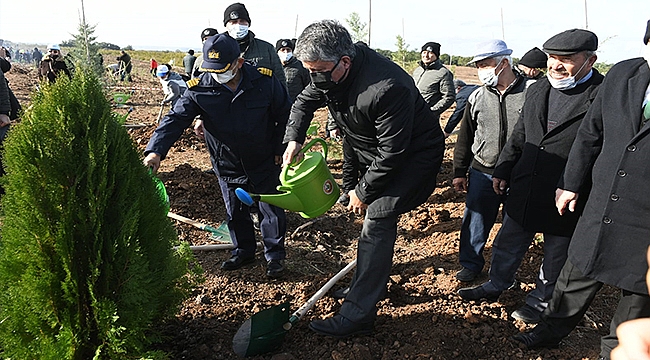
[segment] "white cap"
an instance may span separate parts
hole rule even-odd
[[[156,77],[157,76],[161,77],[165,75],[170,71],[168,67],[164,64],[160,64],[162,65],[158,65],[156,73]]]
[[[53,44],[49,46],[48,45],[48,50],[56,50],[60,51],[61,50],[58,44]]]

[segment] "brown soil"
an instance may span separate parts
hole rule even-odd
[[[340,301],[324,296],[290,332],[279,349],[254,359],[515,359],[596,359],[599,352],[599,338],[608,332],[609,323],[618,295],[615,289],[607,287],[599,294],[581,324],[563,342],[559,349],[528,351],[508,338],[530,326],[510,318],[509,314],[523,304],[526,292],[533,288],[542,255],[542,244],[531,245],[518,274],[519,288],[505,292],[496,303],[464,302],[455,292],[463,286],[453,275],[459,270],[458,255],[459,230],[464,209],[464,195],[456,193],[452,187],[452,157],[455,135],[448,139],[442,170],[437,179],[438,186],[426,203],[401,217],[392,270],[386,298],[379,303],[379,313],[373,335],[343,340],[336,340],[316,335],[307,328],[310,320],[332,316],[340,307]],[[229,251],[202,251],[194,253],[205,271],[205,282],[194,290],[174,319],[161,327],[166,340],[157,348],[169,352],[171,359],[233,359],[232,338],[242,323],[258,311],[289,301],[294,312],[331,277],[355,257],[356,243],[362,220],[336,204],[329,212],[311,222],[294,213],[288,214],[286,277],[280,280],[270,280],[265,277],[263,255],[259,251],[257,263],[240,271],[224,272],[219,269],[220,263],[229,257]],[[216,177],[202,172],[210,166],[204,144],[188,129],[172,150],[160,169],[159,176],[165,182],[171,201],[171,211],[214,226],[226,219]],[[162,95],[159,83],[147,73],[148,63],[137,63],[134,71],[133,94],[128,103],[134,110],[129,117],[129,123],[143,123],[146,127],[128,130],[139,148],[144,148],[154,128]],[[23,105],[28,103],[29,93],[37,83],[36,70],[16,65],[7,75],[13,89]],[[210,243],[209,234],[183,223],[175,222],[180,239],[194,245]],[[457,68],[457,74],[469,82],[475,82],[475,71]],[[340,181],[341,162],[330,160],[330,169]],[[482,283],[488,277],[484,274],[471,285]],[[491,242],[487,243],[485,257],[490,258]],[[324,121],[325,111],[316,114],[319,121]],[[443,116],[443,126],[450,114],[449,109]],[[349,274],[335,289],[349,281]],[[501,224],[497,224],[491,235],[492,239]]]

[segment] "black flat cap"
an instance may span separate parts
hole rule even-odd
[[[650,40],[650,19],[647,24],[646,32],[644,38],[644,43],[647,45]]]
[[[547,55],[537,47],[534,48],[525,53],[521,59],[520,58],[519,64],[523,65],[530,68],[547,68]]]
[[[569,55],[583,51],[595,51],[598,47],[598,38],[593,32],[581,29],[572,29],[560,33],[547,40],[543,45],[544,52],[554,55]]]

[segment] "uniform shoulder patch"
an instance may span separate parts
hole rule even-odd
[[[257,67],[258,71],[262,74],[270,77],[271,76],[273,71],[270,69],[262,67]]]
[[[193,78],[186,82],[186,83],[189,89],[190,88],[196,86],[200,81],[200,79],[198,78]]]

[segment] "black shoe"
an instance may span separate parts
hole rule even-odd
[[[284,265],[282,260],[269,260],[267,263],[267,268],[266,273],[267,277],[276,279],[282,277],[283,274],[285,269]]]
[[[557,348],[559,345],[559,340],[549,339],[541,335],[533,329],[529,331],[519,333],[511,337],[511,339],[519,342],[525,345],[528,349],[545,348]]]
[[[527,304],[514,311],[511,315],[512,318],[523,321],[529,324],[534,324],[539,323],[542,312],[535,308]]]
[[[338,314],[333,317],[323,320],[314,320],[309,325],[310,329],[319,334],[329,336],[336,338],[344,338],[356,335],[367,335],[372,333],[373,329],[373,322],[361,323],[356,323],[351,321],[339,314]]]
[[[501,292],[489,292],[485,290],[483,286],[477,286],[472,288],[465,288],[458,290],[458,294],[465,300],[474,300],[476,301],[484,299],[489,302],[496,302],[500,296]]]
[[[457,272],[456,275],[456,279],[462,282],[470,282],[474,280],[478,275],[480,273],[477,273],[467,268],[463,267],[463,269]]]
[[[210,169],[204,170],[204,173],[212,175],[216,175],[215,170],[212,168],[208,168]]]
[[[255,262],[255,256],[251,257],[245,258],[239,255],[233,255],[231,258],[226,261],[222,263],[221,268],[223,270],[236,270],[240,268],[245,265],[250,264]]]
[[[332,291],[331,297],[335,299],[345,299],[350,290],[350,289],[349,285],[348,287],[342,288],[339,289],[333,292]]]

